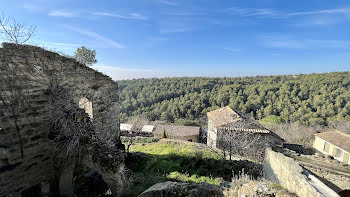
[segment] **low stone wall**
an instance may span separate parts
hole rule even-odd
[[[312,155],[305,155],[296,153],[296,152],[284,149],[283,154],[287,156],[292,158],[302,166],[302,167],[310,172],[325,184],[336,192],[340,192],[344,190],[350,190],[350,166],[332,158],[333,157],[328,157],[320,154]]]
[[[340,196],[328,187],[318,179],[310,173],[304,169],[293,159],[282,154],[274,151],[270,148],[267,148],[265,158],[263,170],[265,179],[278,183],[290,191],[295,193],[300,196],[305,197],[335,197]]]

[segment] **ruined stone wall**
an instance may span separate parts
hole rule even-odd
[[[334,196],[340,196],[324,184],[318,179],[305,170],[293,159],[282,154],[274,151],[270,148],[267,148],[265,158],[263,170],[265,179],[278,183],[282,186],[290,191],[295,193],[300,196],[307,197],[311,197]]]
[[[119,108],[118,85],[107,76],[77,62],[73,59],[64,57],[56,53],[48,51],[38,47],[30,46],[17,46],[13,44],[3,43],[0,49],[0,75],[1,79],[9,77],[8,72],[4,67],[15,68],[13,67],[24,68],[16,73],[17,83],[22,83],[22,90],[18,91],[26,96],[26,101],[18,106],[18,116],[14,116],[8,109],[7,102],[0,102],[0,196],[20,196],[21,192],[40,183],[53,180],[57,175],[53,166],[52,155],[53,144],[48,137],[50,124],[50,98],[47,90],[49,89],[51,84],[58,84],[68,90],[73,97],[72,100],[78,104],[81,99],[85,98],[92,102],[93,123],[96,131],[106,136],[106,139],[115,142],[119,140]],[[0,95],[11,103],[13,89],[1,87]],[[44,68],[49,70],[46,74],[41,73]]]
[[[344,190],[350,190],[350,174],[346,174],[335,170],[333,170],[315,165],[303,163],[302,166],[316,176],[329,187],[331,188],[338,193]]]

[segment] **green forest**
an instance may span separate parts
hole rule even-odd
[[[118,81],[121,106],[121,121],[123,122],[134,116],[143,116],[152,121],[157,120],[162,120],[172,123],[178,121],[190,121],[197,122],[205,119],[206,112],[228,105],[233,108],[245,113],[250,114],[256,119],[273,123],[297,123],[305,125],[326,125],[330,122],[346,121],[350,119],[350,72],[332,72],[334,73],[267,76],[244,77],[232,78],[187,77],[181,78],[161,78],[126,80]]]

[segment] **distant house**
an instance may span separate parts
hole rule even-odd
[[[188,126],[165,125],[164,125],[157,125],[157,126],[154,132],[153,131],[154,136],[159,138],[163,138],[164,131],[167,137],[167,138],[194,142],[198,142],[199,138],[200,131],[200,127]]]
[[[315,134],[315,140],[313,144],[313,147],[318,151],[322,153],[327,155],[331,155],[336,159],[347,164],[350,164],[350,133],[340,132],[342,131],[333,130],[335,131],[329,131]]]
[[[220,148],[218,145],[218,138],[224,136],[224,132],[247,132],[252,133],[266,137],[267,137],[269,142],[275,144],[283,144],[283,139],[273,132],[267,129],[257,122],[248,116],[230,108],[231,107],[227,106],[207,113],[208,121],[208,128],[207,145],[210,146]]]
[[[154,125],[144,125],[141,130],[141,132],[148,133],[152,133],[154,131],[155,127]]]
[[[121,123],[120,126],[120,131],[129,132],[131,132],[133,127],[133,126],[134,125],[130,124]]]

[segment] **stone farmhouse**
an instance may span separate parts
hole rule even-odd
[[[85,166],[101,175],[104,181],[112,191],[113,196],[119,196],[127,186],[127,179],[124,170],[124,155],[120,145],[118,84],[109,77],[82,64],[73,59],[62,56],[57,53],[45,50],[39,47],[6,43],[2,43],[0,50],[0,196],[72,196],[73,190],[73,174],[77,167]],[[63,152],[56,150],[58,144],[74,138],[73,134],[80,125],[83,132],[78,147],[81,151],[81,155],[64,159],[55,156]],[[69,130],[69,125],[75,125],[75,129]],[[84,115],[78,115],[82,110]],[[65,107],[54,108],[58,105]],[[69,142],[77,142],[73,140]]]
[[[326,155],[330,155],[334,157],[336,159],[347,164],[350,164],[350,134],[348,133],[343,132],[335,130],[333,131],[329,131],[315,134],[315,140],[313,144],[313,147],[318,151]]]
[[[172,139],[182,140],[186,141],[195,142],[199,142],[200,128],[201,127],[187,126],[186,126],[166,125],[157,125],[157,126],[154,132],[153,131],[154,136],[159,138],[163,138],[164,131],[167,137],[167,138]]]
[[[221,108],[207,113],[208,121],[207,144],[208,146],[220,148],[218,146],[218,139],[222,136],[223,132],[246,132],[253,133],[269,138],[269,141],[273,144],[283,144],[283,139],[273,132],[267,129],[261,125],[256,121],[255,121],[248,116],[241,113],[233,109],[228,106]]]

